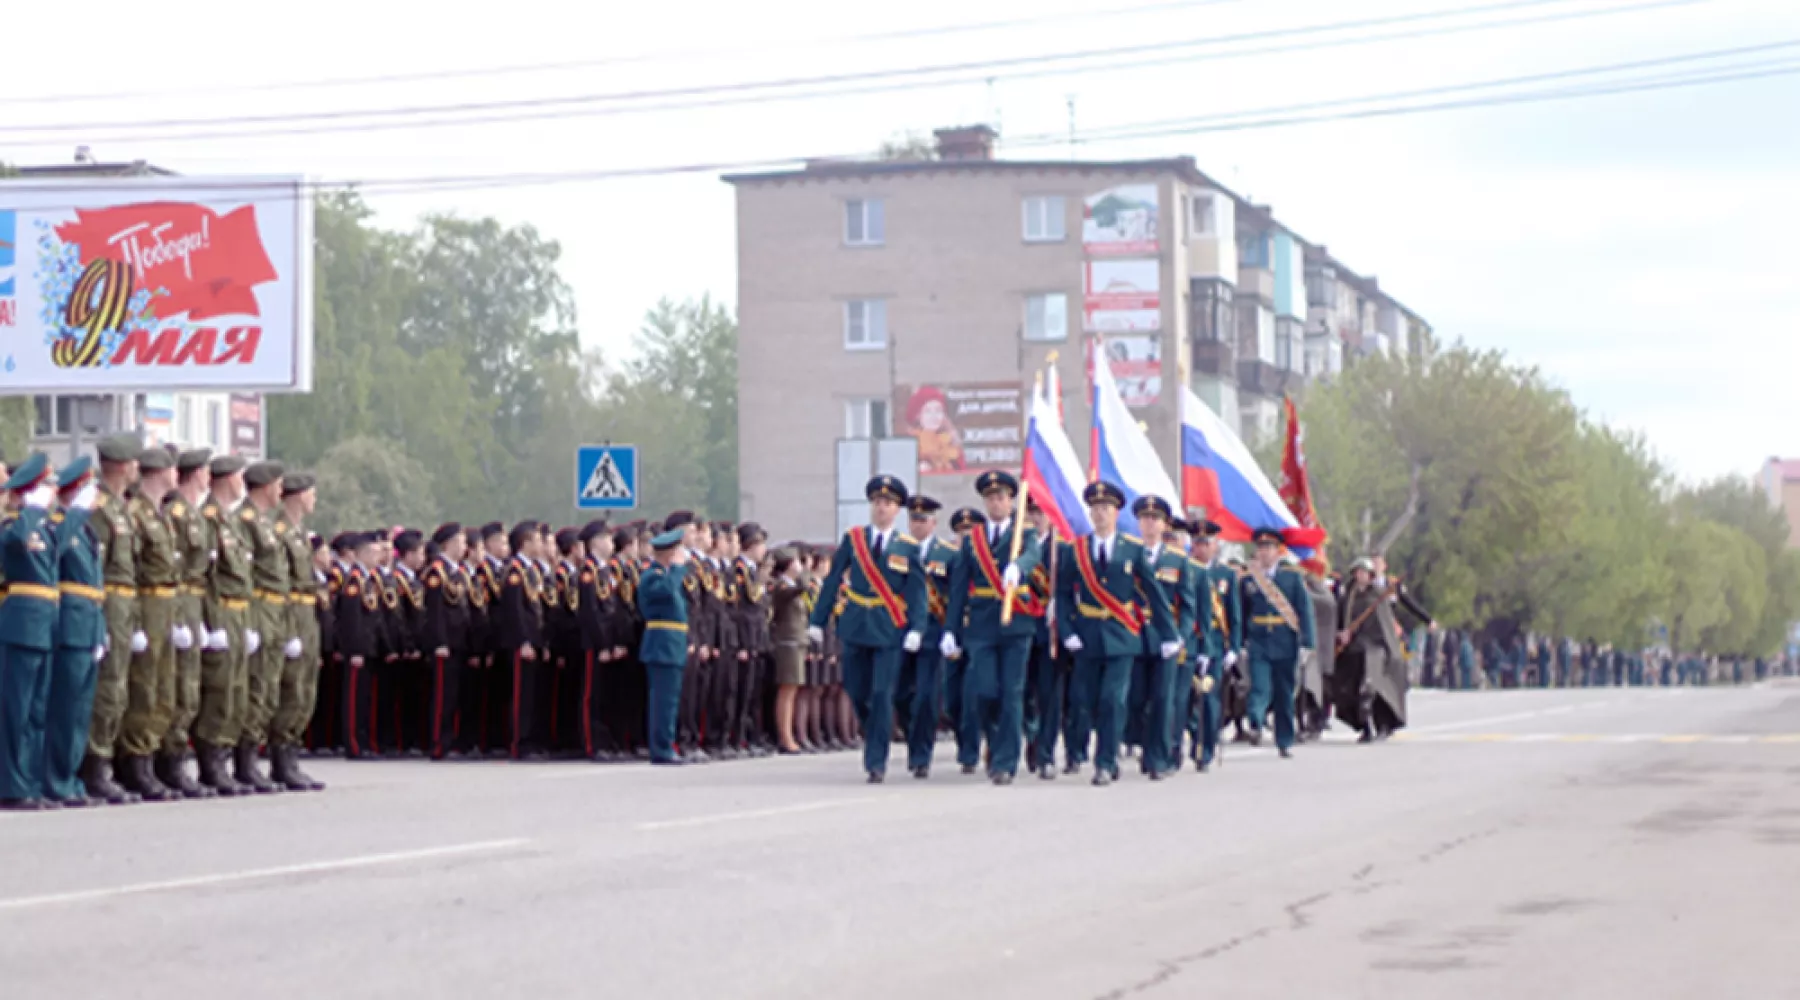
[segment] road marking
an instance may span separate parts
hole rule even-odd
[[[1655,743],[1677,745],[1697,744],[1718,745],[1789,744],[1800,743],[1800,733],[1780,734],[1602,734],[1580,733],[1448,733],[1412,735],[1404,732],[1395,735],[1393,741],[1426,744],[1458,743],[1463,744],[1502,743],[1515,744],[1628,744]]]
[[[807,813],[878,801],[875,797],[860,797],[856,798],[825,800],[763,809],[714,814],[679,819],[643,822],[635,825],[635,829],[642,832],[688,828],[738,821]]]
[[[24,909],[89,902],[115,898],[305,875],[311,875],[481,853],[510,850],[526,846],[531,841],[522,837],[368,855],[339,859],[111,887],[4,899],[0,899],[0,911]]]
[[[1505,722],[1509,722],[1571,713],[1581,706],[1567,705],[1546,709],[1541,709],[1498,716],[1486,717],[1458,722],[1433,725],[1407,730],[1414,733],[1427,733],[1446,732]]]
[[[615,765],[600,765],[576,766],[548,769],[535,775],[536,780],[547,781],[590,778],[603,775],[643,774],[648,772],[647,762],[643,762],[646,766],[634,767],[625,762]]]

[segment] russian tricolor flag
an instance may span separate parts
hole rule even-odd
[[[1082,467],[1057,413],[1058,407],[1046,400],[1042,392],[1034,389],[1030,412],[1022,476],[1029,485],[1029,495],[1046,513],[1062,538],[1069,539],[1090,533],[1092,528],[1082,496],[1086,481],[1081,472]]]
[[[1125,508],[1120,512],[1119,526],[1128,533],[1135,534],[1140,530],[1130,507],[1143,495],[1161,496],[1175,510],[1181,496],[1144,431],[1123,400],[1118,390],[1102,345],[1096,339],[1092,361],[1093,381],[1093,424],[1091,444],[1094,476],[1120,487],[1126,498]]]
[[[1184,506],[1205,508],[1208,518],[1222,526],[1221,538],[1236,542],[1247,542],[1255,528],[1270,527],[1281,530],[1289,547],[1301,561],[1311,558],[1317,543],[1316,530],[1302,529],[1243,442],[1191,389],[1184,387],[1182,406],[1182,491]]]

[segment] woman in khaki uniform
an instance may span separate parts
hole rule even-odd
[[[774,649],[775,682],[777,686],[775,711],[776,729],[780,754],[799,754],[801,750],[794,737],[795,708],[800,689],[806,680],[808,644],[806,632],[809,614],[807,589],[800,580],[800,562],[794,552],[784,549],[774,556],[773,567],[771,636]]]

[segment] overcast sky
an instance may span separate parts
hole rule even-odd
[[[85,0],[79,25],[57,4],[10,5],[7,90],[0,97],[0,158],[26,164],[67,161],[80,143],[104,160],[143,159],[186,173],[302,173],[328,180],[570,172],[748,162],[870,151],[893,134],[985,120],[1002,130],[1002,156],[1067,156],[1071,99],[1076,133],[1795,42],[1797,46],[1430,97],[1433,102],[1711,73],[1774,76],[1555,101],[1223,131],[1172,128],[1128,141],[1080,141],[1073,155],[1100,158],[1195,155],[1202,169],[1273,209],[1280,220],[1385,287],[1449,338],[1498,348],[1545,371],[1596,417],[1641,431],[1683,477],[1754,471],[1769,454],[1800,455],[1800,424],[1791,409],[1800,375],[1800,293],[1793,236],[1800,228],[1800,4],[1784,0],[918,0],[905,4],[667,2],[637,5],[514,0],[495,5],[333,0],[270,7],[265,19],[240,2]],[[662,296],[735,296],[732,192],[713,170],[663,176],[381,195],[373,199],[391,225],[442,210],[532,224],[562,243],[586,341],[619,358],[645,309]],[[835,84],[797,101],[741,89],[659,97],[627,114],[618,102],[540,103],[581,96],[696,87],[967,63],[946,85],[897,86],[892,77]],[[367,119],[235,123],[223,129],[141,123],[493,102],[539,101],[486,115],[513,120],[439,128],[343,128]],[[1141,46],[1141,51],[1089,60],[1087,73],[1028,57]],[[431,78],[296,88],[321,80],[421,75]],[[1390,23],[1329,32],[1296,29],[1387,18]],[[1170,48],[1174,42],[1249,35],[1241,41]]]

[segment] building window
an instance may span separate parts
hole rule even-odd
[[[887,338],[886,301],[879,299],[853,300],[845,303],[844,343],[846,350],[878,350],[887,348]]]
[[[41,437],[54,434],[54,420],[56,405],[56,397],[46,396],[35,396],[33,400],[35,414],[33,435]]]
[[[1262,269],[1267,270],[1272,268],[1272,254],[1270,236],[1266,233],[1250,233],[1239,238],[1240,268]]]
[[[889,405],[886,399],[869,398],[848,400],[845,405],[845,437],[854,439],[885,438],[890,437]]]
[[[1257,361],[1272,365],[1277,362],[1274,314],[1272,310],[1256,301],[1242,303],[1239,328],[1239,359],[1246,361]]]
[[[845,202],[845,244],[852,246],[870,246],[883,245],[885,238],[884,203],[882,199],[854,199]]]
[[[175,434],[177,441],[185,445],[191,445],[194,441],[194,425],[193,400],[186,396],[180,396],[177,401]]]
[[[82,396],[33,396],[34,412],[34,435],[39,436],[68,436],[74,431],[78,415],[82,409]]]
[[[1189,205],[1189,234],[1190,238],[1215,236],[1217,227],[1214,195],[1208,192],[1194,194]]]
[[[1192,332],[1197,339],[1220,342],[1230,345],[1236,343],[1236,329],[1233,285],[1221,280],[1194,278],[1190,282]]]
[[[1047,293],[1026,296],[1025,307],[1024,339],[1034,341],[1062,341],[1068,337],[1067,295],[1060,293]]]
[[[1066,200],[1062,195],[1026,196],[1022,201],[1023,219],[1023,239],[1028,242],[1063,242],[1066,237]]]
[[[216,450],[224,451],[227,444],[223,403],[214,400],[207,403],[208,446]]]
[[[1328,268],[1319,267],[1306,269],[1307,298],[1309,306],[1330,309],[1336,308],[1338,287],[1333,270]]]

